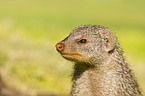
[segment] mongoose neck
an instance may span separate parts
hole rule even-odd
[[[130,96],[134,95],[138,96],[142,96],[135,79],[130,69],[129,69],[127,64],[123,58],[123,57],[120,52],[116,50],[116,52],[112,53],[110,57],[103,63],[96,66],[89,66],[89,64],[85,64],[77,63],[75,64],[73,80],[73,86],[71,95],[74,96]]]

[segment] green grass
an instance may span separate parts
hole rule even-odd
[[[71,78],[72,68],[73,64],[65,60],[56,52],[55,48],[55,44],[63,39],[75,28],[80,25],[89,24],[101,25],[106,26],[114,31],[119,38],[122,45],[126,52],[126,56],[131,66],[134,71],[137,78],[142,88],[145,93],[145,76],[144,78],[145,70],[144,72],[145,64],[145,38],[144,40],[145,34],[145,6],[144,8],[145,0],[135,0],[131,1],[119,0],[118,1],[114,0],[67,0],[29,0],[4,0],[0,2],[0,61],[1,73],[6,82],[13,87],[21,91],[26,92],[33,94],[36,94],[40,92],[52,93],[65,94],[69,94],[71,86]]]

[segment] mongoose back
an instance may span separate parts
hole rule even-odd
[[[74,66],[73,83],[71,94],[71,96],[142,96],[141,91],[140,91],[136,80],[132,72],[129,68],[127,63],[124,58],[123,54],[123,50],[118,42],[116,37],[112,31],[102,26],[96,25],[85,25],[77,28],[73,30],[70,34],[70,35],[60,42],[56,44],[56,48],[59,53],[66,59],[75,62]]]

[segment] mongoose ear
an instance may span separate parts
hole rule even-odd
[[[105,51],[108,52],[112,51],[114,48],[116,44],[116,38],[113,32],[109,30],[108,30],[105,35],[104,37]]]

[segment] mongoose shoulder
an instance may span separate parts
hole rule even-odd
[[[75,62],[74,67],[73,84],[71,94],[71,96],[142,96],[141,91],[140,91],[136,80],[132,72],[129,68],[127,63],[124,58],[123,53],[123,51],[120,45],[117,40],[116,36],[115,35],[112,31],[105,27],[97,25],[85,25],[77,28],[73,30],[70,34],[70,35],[60,42],[56,44],[56,48],[59,53],[66,59]]]

